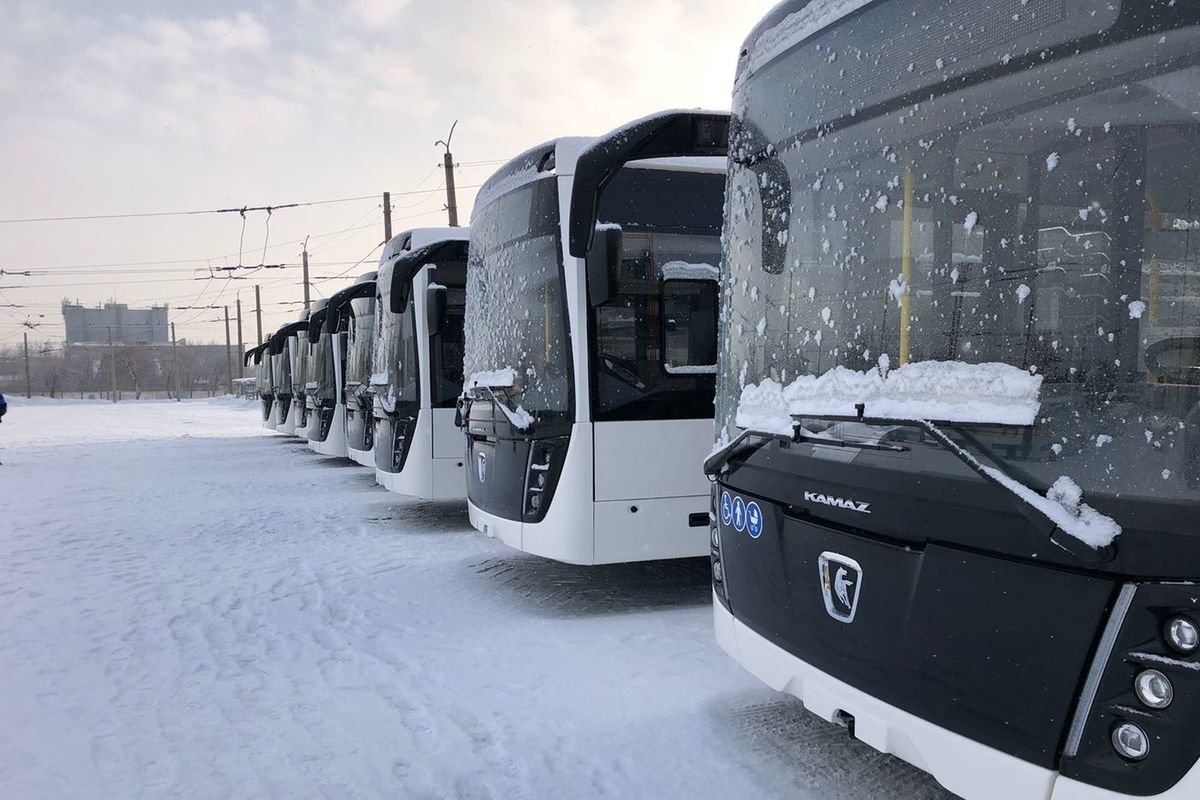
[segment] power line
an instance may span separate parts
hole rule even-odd
[[[243,215],[248,212],[259,211],[269,212],[276,210],[370,200],[378,198],[381,194],[372,195],[270,205],[181,211],[138,212],[48,217],[20,218],[0,219],[1,224],[102,220],[170,217],[236,213]],[[442,190],[438,189],[419,189],[394,193],[395,196],[436,193]]]

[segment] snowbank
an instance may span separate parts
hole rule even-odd
[[[744,387],[736,416],[739,427],[774,432],[790,432],[793,416],[856,416],[856,404],[865,404],[865,416],[878,418],[1020,425],[1032,425],[1040,407],[1039,394],[1042,377],[1003,363],[970,364],[959,362],[927,361],[907,364],[896,369],[860,372],[838,366],[819,376],[801,376],[785,387],[769,379]]]

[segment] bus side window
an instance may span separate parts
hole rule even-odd
[[[669,374],[715,373],[716,367],[718,285],[716,281],[671,279],[662,282],[663,350],[664,354],[663,369]]]

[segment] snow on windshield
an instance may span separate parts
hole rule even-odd
[[[889,371],[884,365],[864,372],[838,366],[818,376],[801,375],[785,387],[770,378],[744,387],[737,411],[738,427],[774,432],[791,433],[794,416],[855,416],[857,404],[863,404],[865,416],[877,418],[1017,425],[1033,425],[1039,409],[1039,391],[1043,377],[1004,363],[974,364],[944,361],[928,361],[907,364]]]

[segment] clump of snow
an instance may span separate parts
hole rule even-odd
[[[464,384],[464,392],[473,388],[490,387],[501,387],[508,388],[513,386],[516,382],[517,374],[513,368],[503,368],[476,372],[470,375]]]
[[[662,280],[709,280],[716,281],[719,277],[719,271],[717,267],[706,263],[689,263],[682,261],[672,261],[663,265],[661,269]]]
[[[759,384],[748,384],[743,388],[735,419],[736,425],[743,429],[788,435],[793,432],[794,422],[790,412],[789,405],[784,396],[784,388],[777,382],[765,377]]]
[[[1029,286],[1021,282],[1016,291],[1019,304],[1023,304],[1030,294],[1031,290]]]
[[[971,211],[966,216],[964,220],[964,227],[967,233],[971,233],[978,221],[978,215],[976,211]]]
[[[511,424],[519,430],[528,430],[533,424],[535,420],[531,414],[520,405],[515,409],[510,409],[500,403],[495,404],[500,408]]]
[[[684,365],[676,366],[666,363],[662,366],[668,374],[679,375],[692,375],[715,374],[717,370],[717,365]]]
[[[889,203],[889,196],[885,194],[881,194],[875,202],[874,207],[877,211],[883,212],[887,210]]]
[[[1145,302],[1140,300],[1135,300],[1128,303],[1129,315],[1131,319],[1140,319],[1143,315],[1147,307]]]
[[[1032,425],[1040,408],[1039,393],[1043,378],[1010,365],[999,363],[972,364],[948,361],[926,361],[907,364],[888,370],[886,356],[880,356],[880,368],[862,372],[838,366],[819,376],[802,375],[785,387],[769,379],[743,386],[736,419],[741,427],[774,432],[791,426],[793,416],[855,416],[857,404],[864,404],[866,416],[878,418],[1020,425]]]
[[[749,65],[751,71],[756,71],[774,58],[871,2],[871,0],[813,0],[801,9],[790,14],[776,25],[760,34],[750,48]]]
[[[1058,152],[1051,152],[1046,159],[1046,166],[1047,172],[1053,171],[1058,165],[1060,158]]]
[[[896,278],[891,281],[888,288],[889,293],[898,304],[901,302],[902,298],[908,291],[908,286],[900,275]]]
[[[759,337],[764,335],[767,325],[767,320],[764,315],[756,325],[756,331]]]
[[[1052,521],[1060,530],[1094,548],[1100,548],[1110,545],[1122,531],[1121,526],[1114,520],[1082,502],[1082,489],[1068,476],[1061,476],[1047,491],[1046,496],[1039,495],[1028,487],[992,467],[983,467],[990,477],[1039,511]]]
[[[1113,437],[1106,434],[1100,434],[1095,437],[1094,441],[1096,448],[1101,448],[1108,444],[1112,443]]]

